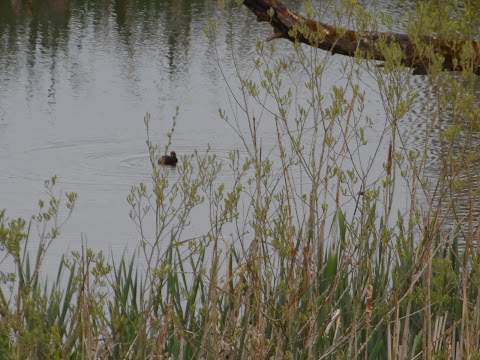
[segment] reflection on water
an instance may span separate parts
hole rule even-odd
[[[432,204],[432,209],[441,208],[442,217],[437,220],[443,223],[445,231],[457,231],[458,224],[466,224],[472,215],[474,229],[478,226],[478,220],[480,213],[480,146],[480,133],[477,119],[469,113],[465,114],[459,109],[453,109],[442,104],[436,91],[420,77],[413,77],[414,83],[418,97],[414,104],[408,120],[409,126],[405,126],[403,134],[409,148],[426,155],[424,170],[427,190],[421,193],[423,200]],[[450,97],[450,102],[455,104],[454,95],[447,86],[439,92],[444,96]],[[450,141],[444,134],[451,132],[454,127],[458,132],[454,141]],[[480,84],[474,82],[475,98],[480,98]],[[457,73],[447,76],[459,76]]]
[[[271,30],[267,25],[257,23],[254,16],[242,8],[220,10],[216,1],[193,0],[0,0],[0,168],[0,188],[9,190],[0,193],[0,208],[7,208],[11,217],[29,215],[35,210],[36,199],[43,197],[42,181],[54,174],[58,175],[63,191],[79,192],[78,206],[64,234],[67,241],[58,247],[59,252],[80,242],[80,232],[86,232],[90,246],[96,249],[107,249],[109,244],[122,250],[127,243],[138,239],[138,235],[128,216],[128,206],[125,200],[131,185],[150,181],[150,171],[143,118],[146,112],[152,113],[152,140],[161,147],[165,145],[176,105],[180,105],[180,114],[173,138],[173,148],[179,156],[209,152],[225,163],[230,151],[237,150],[242,158],[246,155],[241,141],[231,128],[218,118],[218,108],[232,109],[224,81],[213,59],[217,50],[227,78],[236,79],[236,73],[231,56],[230,45],[237,49],[235,62],[240,72],[251,71],[256,38],[264,39]],[[434,138],[442,124],[429,125],[429,99],[423,100],[428,94],[428,85],[423,77],[418,77],[416,86],[420,97],[408,123],[401,126],[413,147],[420,150],[428,132]],[[341,74],[344,58],[336,56],[328,73],[323,74],[327,93],[333,85],[346,80]],[[278,149],[274,149],[276,134],[269,121],[262,128],[262,146],[278,161]],[[375,120],[384,114],[379,96],[372,91],[367,95],[365,114]],[[218,22],[218,37],[215,48],[203,33],[210,17]],[[376,7],[398,17],[402,16],[402,8],[397,1],[381,1]],[[442,153],[432,145],[426,172],[433,177],[437,176],[434,158]],[[292,45],[284,40],[275,43],[280,51],[291,52]],[[300,88],[306,82],[299,67],[297,84]],[[228,171],[220,174],[220,182],[231,182]],[[307,176],[299,170],[291,176],[300,181]],[[373,127],[367,136],[376,137],[382,130]],[[325,13],[325,22],[334,11],[332,3]],[[367,91],[376,87],[375,81],[365,82]],[[230,36],[231,26],[237,35],[233,43]],[[384,171],[379,163],[377,172]]]
[[[151,180],[143,117],[147,111],[153,114],[152,138],[160,147],[164,146],[176,106],[180,105],[180,115],[173,139],[175,149],[179,155],[189,155],[195,150],[203,154],[209,145],[219,159],[227,159],[228,152],[241,146],[218,118],[218,107],[225,105],[225,86],[212,60],[213,50],[202,31],[210,17],[226,22],[233,13],[219,11],[214,1],[151,1],[17,0],[0,2],[0,168],[0,187],[5,190],[0,195],[0,208],[7,208],[10,217],[27,216],[34,213],[37,199],[44,198],[43,181],[56,173],[63,191],[75,191],[79,193],[78,207],[63,233],[64,242],[57,246],[58,253],[80,242],[80,233],[85,232],[91,248],[108,250],[109,245],[122,251],[128,242],[137,243],[138,235],[128,216],[128,205],[125,199],[132,185]],[[240,25],[249,28],[247,35],[254,39],[257,26],[248,26],[255,20],[244,11],[237,11],[236,17]],[[225,40],[228,36],[229,27],[224,25],[219,34]],[[252,57],[248,49],[239,56]],[[227,183],[226,175],[220,174]]]

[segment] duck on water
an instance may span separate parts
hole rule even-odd
[[[177,162],[178,162],[175,151],[171,151],[170,154],[171,155],[165,155],[160,157],[158,161],[158,164],[161,165],[165,165],[176,166]]]

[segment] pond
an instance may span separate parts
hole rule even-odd
[[[217,1],[187,0],[179,1],[157,0],[65,0],[31,1],[12,0],[0,2],[0,209],[6,208],[9,218],[28,217],[37,211],[37,200],[45,197],[43,181],[57,174],[61,191],[77,191],[79,198],[73,216],[62,230],[61,239],[51,251],[55,259],[68,250],[78,249],[83,237],[93,249],[121,254],[124,249],[132,249],[138,244],[139,234],[129,217],[129,208],[126,199],[132,185],[151,182],[144,118],[147,112],[152,115],[151,134],[152,141],[162,148],[167,144],[167,135],[178,105],[179,111],[171,148],[180,156],[209,151],[226,161],[231,150],[246,153],[240,138],[219,116],[219,108],[235,112],[225,79],[238,89],[237,70],[245,74],[253,68],[256,41],[272,34],[268,24],[256,22],[255,16],[243,7],[221,7]],[[385,115],[374,79],[362,80],[368,95],[366,115],[375,120]],[[347,58],[335,57],[323,78],[326,94],[334,84],[346,80],[340,70]],[[402,132],[410,134],[410,141],[421,149],[425,128],[416,118],[414,122],[405,121]],[[376,4],[376,8],[395,17],[401,17],[402,7],[393,0],[386,0]],[[211,18],[217,22],[217,36],[215,45],[206,37],[204,30]],[[267,147],[276,140],[274,129],[266,127],[262,134],[263,145]],[[275,43],[281,53],[292,52],[292,43],[278,39]],[[412,81],[419,90],[426,86],[424,77],[418,77]],[[398,195],[398,204],[408,202],[408,189]],[[335,23],[334,11],[330,10],[322,21]],[[383,133],[374,126],[368,136],[374,138]],[[227,171],[220,175],[219,181],[231,182]],[[383,172],[383,163],[376,163],[373,173]],[[387,138],[376,151],[388,151]],[[220,55],[223,74],[215,61],[216,54]],[[418,105],[419,117],[425,116]]]

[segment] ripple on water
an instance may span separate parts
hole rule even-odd
[[[143,139],[97,137],[69,140],[53,140],[41,145],[28,148],[21,153],[16,154],[11,158],[12,163],[23,164],[23,167],[11,166],[4,176],[13,179],[35,182],[42,181],[54,174],[58,175],[62,182],[66,184],[100,186],[104,185],[111,187],[119,186],[124,187],[151,180],[151,168],[148,150]],[[229,154],[233,147],[222,146],[202,147],[181,144],[170,148],[177,152],[178,156],[188,156],[196,150],[199,156],[215,155],[217,160],[223,165],[223,169],[227,169],[230,160]],[[233,179],[229,171],[222,171],[219,175],[218,180],[228,182]],[[237,147],[232,150],[239,150],[241,160],[247,155],[243,149]],[[171,176],[177,176],[175,172],[171,172]]]
[[[143,182],[147,184],[151,183],[151,166],[147,147],[143,138],[112,137],[91,137],[76,139],[55,139],[39,145],[29,147],[19,154],[15,154],[12,161],[26,166],[11,166],[6,174],[8,178],[39,184],[54,174],[58,176],[62,183],[73,185],[67,189],[81,192],[88,191],[92,197],[96,194],[101,198],[106,190],[112,196],[123,200],[130,186]],[[198,146],[180,138],[168,149],[176,151],[179,157],[194,155],[195,150],[199,157],[213,155],[222,166],[222,170],[217,176],[216,182],[232,186],[236,180],[230,166],[230,152],[238,151],[241,166],[249,155],[243,145],[233,144],[221,144],[220,140],[215,144]],[[297,164],[289,167],[289,174],[301,191],[307,191],[310,183],[308,174]],[[283,170],[278,152],[273,144],[269,144],[273,150],[263,155],[269,157],[273,164],[273,177],[282,177]],[[178,169],[166,168],[166,175],[173,179],[178,178],[179,174]],[[194,158],[193,163],[194,174],[199,169]],[[164,151],[163,147],[159,145],[160,153]]]
[[[26,180],[38,181],[46,170],[54,171],[59,169],[63,172],[59,175],[64,183],[87,185],[106,185],[113,186],[130,184],[138,179],[145,178],[148,173],[148,168],[144,167],[148,162],[148,156],[143,143],[134,139],[101,137],[70,140],[54,140],[36,147],[27,148],[23,153],[18,155],[20,162],[27,162],[31,164],[29,173],[12,170],[11,177],[17,177]],[[129,159],[130,164],[137,162],[137,166],[126,166],[125,159]]]

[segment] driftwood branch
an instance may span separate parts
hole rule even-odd
[[[405,34],[390,32],[377,32],[361,33],[346,29],[343,29],[305,18],[289,9],[280,0],[243,0],[243,4],[257,16],[257,21],[270,23],[275,32],[267,40],[285,38],[291,41],[298,41],[330,52],[334,54],[340,54],[352,57],[358,55],[364,58],[385,61],[384,50],[386,46],[396,43],[403,51],[402,64],[407,67],[412,68],[414,74],[427,74],[435,58],[443,57],[442,71],[458,71],[471,69],[476,75],[480,75],[480,47],[478,42],[466,40],[447,40],[426,35],[422,35],[414,40]]]

